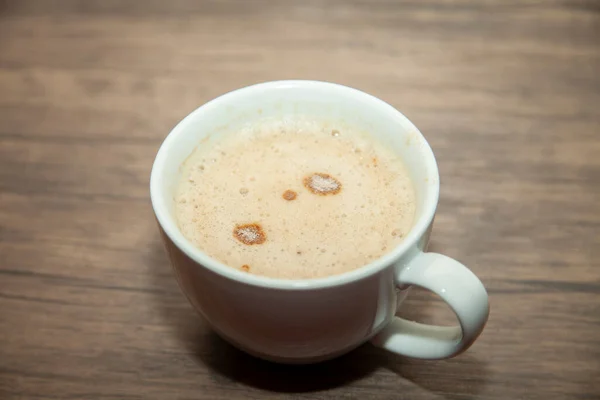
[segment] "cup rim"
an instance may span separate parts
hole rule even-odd
[[[306,80],[285,80],[260,83],[240,88],[221,95],[200,106],[183,118],[168,134],[159,148],[152,167],[150,179],[150,194],[152,206],[158,223],[168,238],[187,256],[199,265],[223,277],[244,284],[272,289],[287,290],[312,290],[349,284],[370,277],[395,263],[412,248],[425,233],[433,220],[439,197],[439,173],[434,154],[429,144],[415,125],[398,110],[383,100],[354,88],[329,82]],[[418,134],[423,145],[421,148],[430,172],[429,181],[436,180],[430,188],[430,194],[425,197],[421,214],[403,241],[392,250],[368,264],[341,274],[309,279],[282,279],[250,274],[235,269],[211,257],[195,246],[183,235],[170,215],[167,204],[162,193],[161,171],[169,159],[170,148],[178,139],[197,114],[201,114],[208,109],[225,105],[239,96],[252,92],[259,92],[267,90],[275,90],[281,88],[317,88],[341,92],[345,95],[365,99],[395,114],[397,121]]]

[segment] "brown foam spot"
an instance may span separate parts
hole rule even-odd
[[[249,265],[245,264],[243,265],[242,265],[241,269],[246,272],[249,272],[250,270],[250,269]]]
[[[312,193],[320,195],[329,195],[331,194],[335,195],[341,191],[342,185],[337,179],[328,174],[322,173],[315,173],[306,177],[305,176],[303,183]]]
[[[289,201],[295,200],[297,196],[297,193],[291,190],[287,190],[283,193],[282,197],[286,200]]]
[[[378,165],[378,159],[377,157],[373,157],[372,160],[374,166],[377,167]]]
[[[254,223],[252,224],[237,225],[233,231],[233,236],[239,241],[247,245],[263,244],[266,240],[266,236],[262,228],[259,224]]]

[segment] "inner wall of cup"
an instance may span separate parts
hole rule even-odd
[[[288,118],[297,115],[314,117],[319,120],[345,125],[365,131],[394,150],[404,162],[412,179],[416,196],[416,211],[415,226],[423,216],[423,212],[437,190],[438,180],[437,167],[427,144],[414,125],[389,105],[367,94],[340,85],[313,83],[282,82],[252,86],[229,93],[214,100],[197,109],[176,126],[164,143],[157,157],[158,176],[158,183],[162,189],[162,199],[158,202],[163,204],[169,212],[171,221],[176,224],[174,213],[174,195],[181,171],[181,165],[197,146],[208,144],[220,135],[231,134],[244,125],[265,118]]]

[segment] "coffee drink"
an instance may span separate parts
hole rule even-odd
[[[372,262],[398,245],[411,228],[415,212],[415,196],[412,184],[402,160],[392,151],[367,133],[341,124],[298,117],[284,120],[264,119],[233,132],[204,139],[183,164],[175,196],[175,212],[180,229],[186,238],[208,255],[231,267],[252,274],[283,279],[304,279],[330,276],[350,271]]]

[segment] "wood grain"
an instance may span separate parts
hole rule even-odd
[[[600,60],[600,3],[594,0],[480,1],[313,0],[309,1],[81,0],[0,0],[0,399],[357,399],[600,399]],[[395,105],[423,130],[437,155],[442,177],[441,199],[431,249],[461,259],[485,282],[491,296],[492,314],[483,335],[470,351],[452,360],[431,362],[402,359],[365,346],[337,360],[308,367],[277,366],[248,357],[218,339],[195,314],[178,290],[159,240],[148,198],[148,176],[155,152],[170,128],[193,108],[226,91],[257,82],[286,78],[330,80],[365,90]],[[454,318],[433,295],[417,291],[409,298],[402,314],[426,322],[451,323]]]

